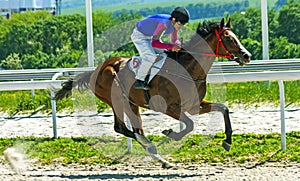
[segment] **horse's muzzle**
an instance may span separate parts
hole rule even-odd
[[[242,66],[250,62],[251,56],[252,56],[251,53],[247,52],[245,53],[240,57],[237,58],[237,60],[234,60],[239,63],[240,66]]]

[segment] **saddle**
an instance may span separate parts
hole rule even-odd
[[[167,57],[167,54],[159,54],[155,62],[152,66],[149,72],[150,72],[148,76],[147,75],[148,79],[144,81],[147,81],[149,83],[153,78],[160,70],[163,66]],[[137,56],[132,56],[128,63],[129,68],[136,76],[137,70],[138,72],[142,59],[141,61],[141,57]]]

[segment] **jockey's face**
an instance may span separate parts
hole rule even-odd
[[[174,27],[177,31],[184,27],[184,24],[180,23],[179,21],[175,21],[175,18],[172,18],[172,22]]]

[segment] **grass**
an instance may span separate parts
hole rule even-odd
[[[275,80],[270,82],[250,82],[232,83],[212,84],[208,84],[206,99],[215,102],[226,103],[230,108],[234,105],[241,105],[244,107],[257,107],[263,105],[275,106],[278,107],[280,102],[279,97],[279,91],[278,84]],[[18,113],[27,113],[42,112],[51,113],[51,105],[50,92],[46,90],[36,90],[34,98],[32,96],[31,91],[16,91],[0,92],[0,111],[5,112],[12,116]],[[96,98],[92,93],[88,91],[84,94],[81,94],[74,90],[72,98],[65,99],[57,102],[57,111],[67,111],[72,112],[75,110],[96,110],[101,113],[110,107]],[[296,90],[300,87],[300,81],[284,81],[285,91],[285,102],[286,106],[298,106],[300,103],[300,92]]]
[[[46,137],[38,137],[40,138],[32,137],[16,137],[18,138],[4,139],[5,138],[0,139],[0,146],[1,154],[8,147],[14,146],[25,154],[30,158],[37,158],[39,162],[46,164],[55,163],[63,163],[68,164],[73,163],[86,164],[88,163],[109,164],[113,163],[113,160],[100,153],[98,150],[90,146],[87,141],[87,138],[64,138],[54,139]]]
[[[295,162],[300,163],[300,132],[291,132],[287,134],[287,150],[282,152],[281,148],[280,135],[276,133],[272,134],[261,135],[251,134],[233,135],[233,141],[232,148],[230,152],[225,151],[221,146],[224,137],[224,133],[218,133],[214,136],[190,135],[177,142],[163,136],[157,136],[151,135],[147,137],[157,145],[159,153],[173,162],[190,163],[222,163],[231,162],[236,163],[259,162]],[[8,147],[22,148],[23,152],[30,158],[34,159],[38,159],[38,162],[46,164],[59,163],[67,164],[71,163],[86,164],[112,164],[119,163],[124,156],[127,155],[127,139],[123,137],[119,139],[111,137],[85,137],[65,138],[53,139],[45,137],[19,137],[15,138],[0,138],[0,155]],[[129,157],[142,157],[147,154],[139,144],[133,140],[133,150]]]
[[[213,84],[209,84],[208,88],[208,92],[205,99],[211,100],[215,102],[222,102],[222,103],[226,102],[230,108],[232,105],[243,105],[243,107],[257,107],[262,105],[279,106],[280,102],[279,95],[279,89],[277,81],[261,81],[257,82],[247,82],[233,83]],[[297,90],[300,85],[300,81],[284,81],[285,91],[285,105],[288,106],[290,105],[297,106],[299,105],[300,96],[300,92]]]
[[[211,163],[222,162],[220,163],[229,162],[241,163],[252,162],[262,162],[266,161],[277,162],[283,161],[300,162],[300,157],[299,155],[300,147],[299,143],[300,139],[300,132],[292,132],[287,134],[287,151],[281,151],[281,146],[280,135],[276,133],[272,134],[263,135],[259,134],[251,134],[233,135],[233,141],[232,148],[230,152],[226,152],[220,145],[223,139],[223,134],[217,134],[214,139],[209,142],[206,147],[202,148],[198,146],[203,138],[203,136],[199,135],[193,135],[192,138],[183,145],[180,150],[176,151],[173,156],[177,162],[206,162]]]
[[[288,161],[300,163],[300,132],[287,133],[287,151],[281,151],[280,134],[259,135],[253,134],[233,135],[233,144],[230,152],[226,152],[221,146],[224,137],[224,133],[220,133],[211,136],[195,135],[190,135],[186,137],[178,142],[173,141],[165,137],[151,135],[147,137],[158,146],[158,151],[162,155],[173,162],[194,162],[198,163],[205,162],[234,162],[238,163],[253,162],[276,161],[274,162]],[[6,148],[11,147],[22,148],[23,152],[30,158],[38,158],[39,162],[47,164],[56,163],[103,164],[111,164],[120,162],[120,160],[127,152],[127,138],[118,139],[111,137],[82,137],[53,139],[45,137],[18,137],[16,138],[0,138],[0,156]],[[238,104],[245,106],[257,106],[266,104],[275,106],[279,104],[279,95],[277,82],[247,82],[243,83],[209,84],[207,98],[231,105]],[[36,91],[34,99],[31,96],[31,91],[13,91],[9,92],[0,92],[0,106],[2,111],[13,113],[28,111],[35,111],[42,108],[46,112],[51,110],[49,92],[47,91]],[[97,108],[100,113],[108,107],[97,100],[88,93],[82,95],[75,92],[74,97],[57,103],[58,110],[63,111],[78,108],[86,109],[90,106],[92,101],[96,102]],[[300,85],[300,81],[284,81],[286,105],[299,105],[300,95],[298,88]],[[147,154],[140,145],[134,140],[131,157],[142,157]]]
[[[10,116],[20,113],[34,113],[38,112],[45,113],[51,113],[51,98],[49,90],[35,90],[33,97],[31,91],[0,91],[0,111],[6,113]],[[80,93],[75,89],[72,94],[72,98],[70,98],[59,101],[56,102],[56,107],[58,112],[64,111],[65,112],[74,112],[74,110],[82,111],[85,110],[97,110],[98,112],[102,112],[109,108],[107,104],[105,104],[95,97],[91,92],[92,91],[87,91],[83,94]]]

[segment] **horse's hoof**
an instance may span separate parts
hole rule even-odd
[[[163,134],[167,136],[172,132],[174,131],[171,129],[168,130],[166,130],[162,131]]]
[[[162,133],[169,137],[170,138],[171,138],[176,141],[177,141],[181,140],[184,135],[174,132],[172,129],[168,129],[170,130],[166,130],[162,131]]]
[[[225,141],[224,140],[222,146],[226,151],[230,151],[231,144],[230,144]]]
[[[173,167],[170,163],[166,162],[165,161],[162,165],[162,168],[167,169],[169,169]]]

